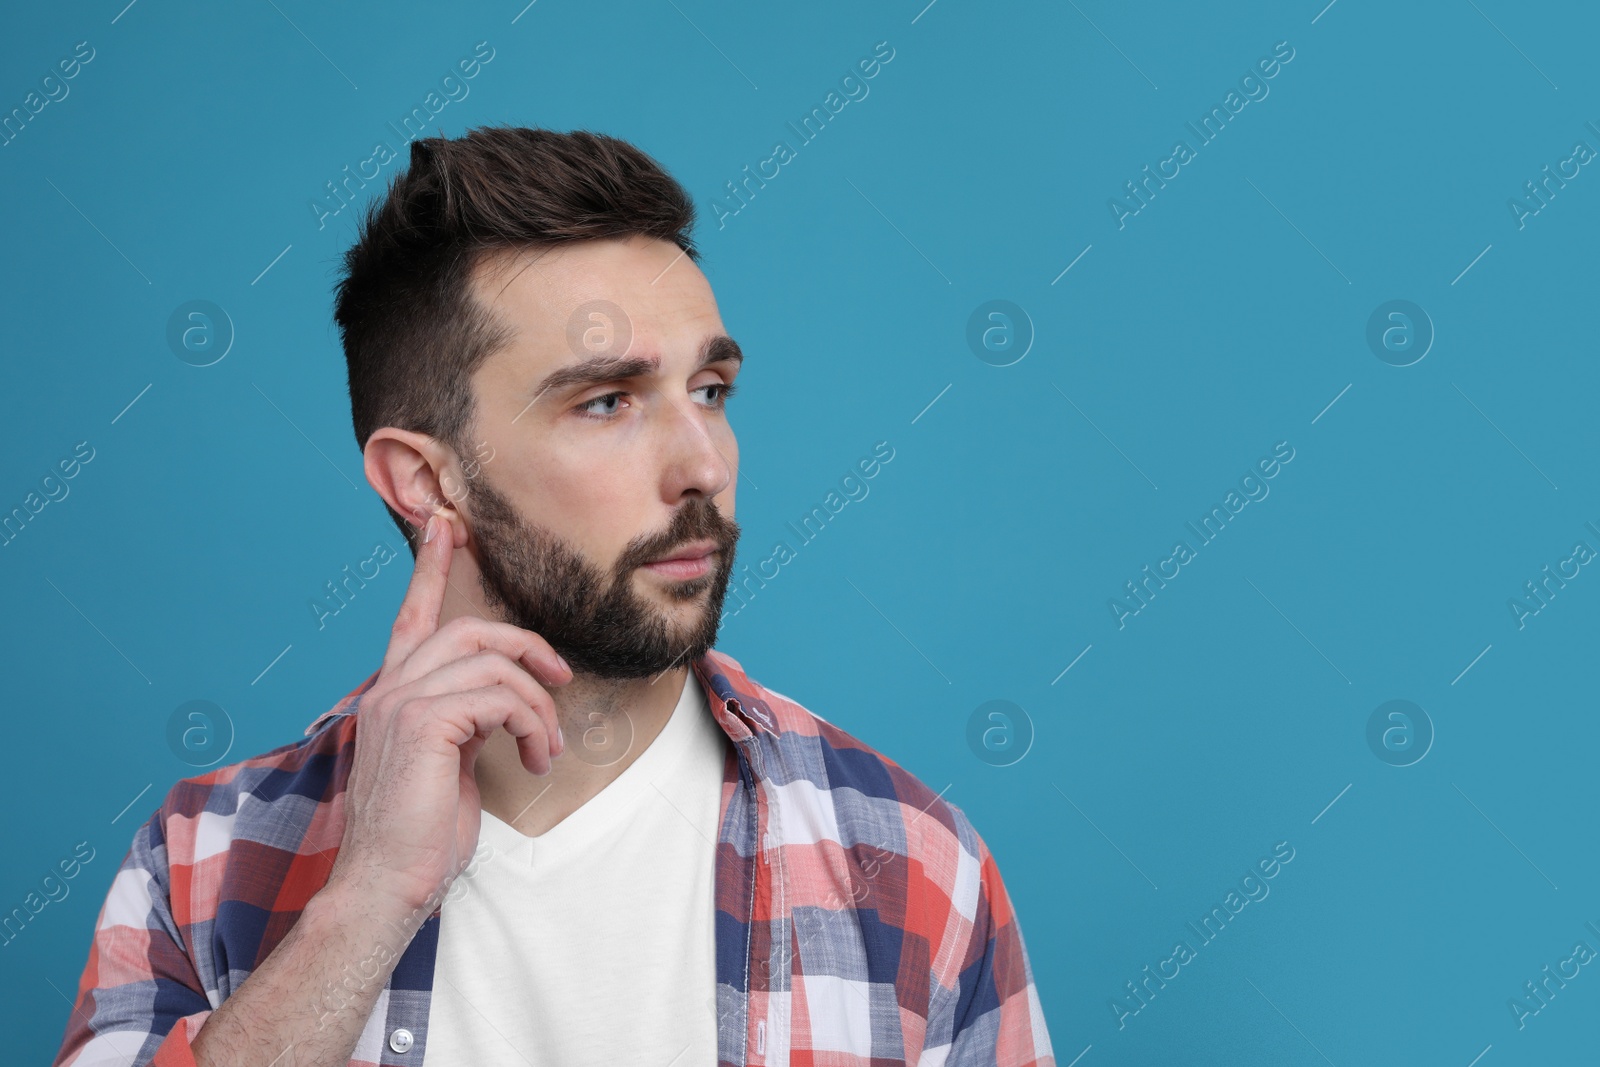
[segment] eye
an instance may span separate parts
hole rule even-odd
[[[728,399],[736,394],[736,386],[732,383],[712,382],[693,391],[698,392],[708,389],[719,390],[718,396],[708,406],[715,408],[722,408]]]
[[[589,411],[595,404],[614,403],[629,394],[623,391],[615,391],[594,398],[578,406],[577,410],[585,417],[599,421],[607,421],[617,416],[615,411],[598,414]]]
[[[575,409],[581,417],[596,421],[610,421],[618,417],[620,413],[614,406],[630,394],[625,391],[616,391],[597,396],[581,404]],[[719,410],[723,408],[728,398],[734,395],[736,388],[733,383],[713,382],[692,391],[697,393],[708,389],[718,391],[717,396],[706,405],[714,410]],[[608,406],[600,411],[593,410],[597,404]]]

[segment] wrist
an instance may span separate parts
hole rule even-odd
[[[376,878],[335,870],[325,885],[308,901],[307,911],[316,910],[322,919],[352,931],[390,931],[409,940],[429,917],[436,903],[433,899],[417,899],[414,891],[383,884]]]

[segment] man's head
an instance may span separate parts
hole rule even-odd
[[[742,357],[726,335],[690,236],[695,211],[685,191],[650,158],[625,142],[599,135],[501,127],[413,142],[410,167],[366,213],[357,242],[346,254],[334,310],[347,357],[354,428],[370,480],[414,551],[417,533],[434,512],[465,532],[466,574],[475,566],[484,601],[507,621],[541,634],[577,670],[614,678],[643,677],[689,661],[713,645],[739,532],[733,516],[739,451],[722,405]],[[645,564],[684,551],[697,555],[714,552],[700,567]]]

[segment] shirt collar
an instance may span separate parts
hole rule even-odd
[[[727,736],[737,744],[760,732],[777,738],[782,728],[768,698],[772,694],[748,676],[734,658],[715,649],[711,649],[691,662],[694,679],[701,685],[714,718]],[[376,681],[380,671],[374,671],[362,683],[314,720],[304,731],[309,737],[331,720],[358,712],[360,700]]]

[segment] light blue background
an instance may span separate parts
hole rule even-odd
[[[136,826],[188,767],[167,747],[166,720],[186,700],[216,701],[236,725],[231,760],[280,745],[377,667],[410,560],[360,469],[329,294],[356,210],[317,226],[311,202],[482,41],[496,56],[435,121],[448,136],[490,122],[597,129],[635,141],[684,182],[703,212],[698,236],[725,321],[750,357],[730,412],[740,434],[742,559],[753,563],[882,439],[895,459],[723,631],[720,643],[756,676],[886,752],[970,814],[994,851],[1019,914],[1060,1065],[1187,1063],[1531,1065],[1593,1058],[1600,980],[1587,966],[1520,1031],[1506,1002],[1600,923],[1594,775],[1597,577],[1588,566],[1520,630],[1506,602],[1583,540],[1600,549],[1594,321],[1600,178],[1589,165],[1519,230],[1507,202],[1600,124],[1594,13],[1573,2],[1526,10],[1502,0],[1415,4],[892,3],[761,6],[688,0],[611,4],[196,4],[117,1],[10,12],[0,46],[0,111],[9,110],[81,39],[96,56],[0,155],[6,227],[0,512],[14,508],[83,439],[96,456],[0,555],[7,712],[3,910],[14,908],[76,841],[91,841],[96,859],[0,955],[12,1059],[45,1063],[58,1045],[101,898]],[[1106,605],[1282,440],[1294,460],[1123,629]],[[1123,229],[1106,205],[1283,40],[1294,60]],[[1296,858],[1120,1031],[1111,1002],[1281,840]],[[882,40],[895,59],[723,229],[711,204]],[[238,332],[227,358],[196,369],[166,347],[168,315],[192,298],[220,304]],[[1367,317],[1391,298],[1421,304],[1438,334],[1426,359],[1399,369],[1367,348]],[[1367,717],[1390,698],[1424,707],[1438,735],[1421,763],[1395,768],[1367,747]],[[968,316],[992,298],[1024,307],[1037,337],[1020,363],[989,366],[965,342]],[[1035,737],[1020,763],[992,767],[967,746],[968,716],[993,698],[1021,705]],[[307,603],[381,541],[403,554],[319,632]]]

